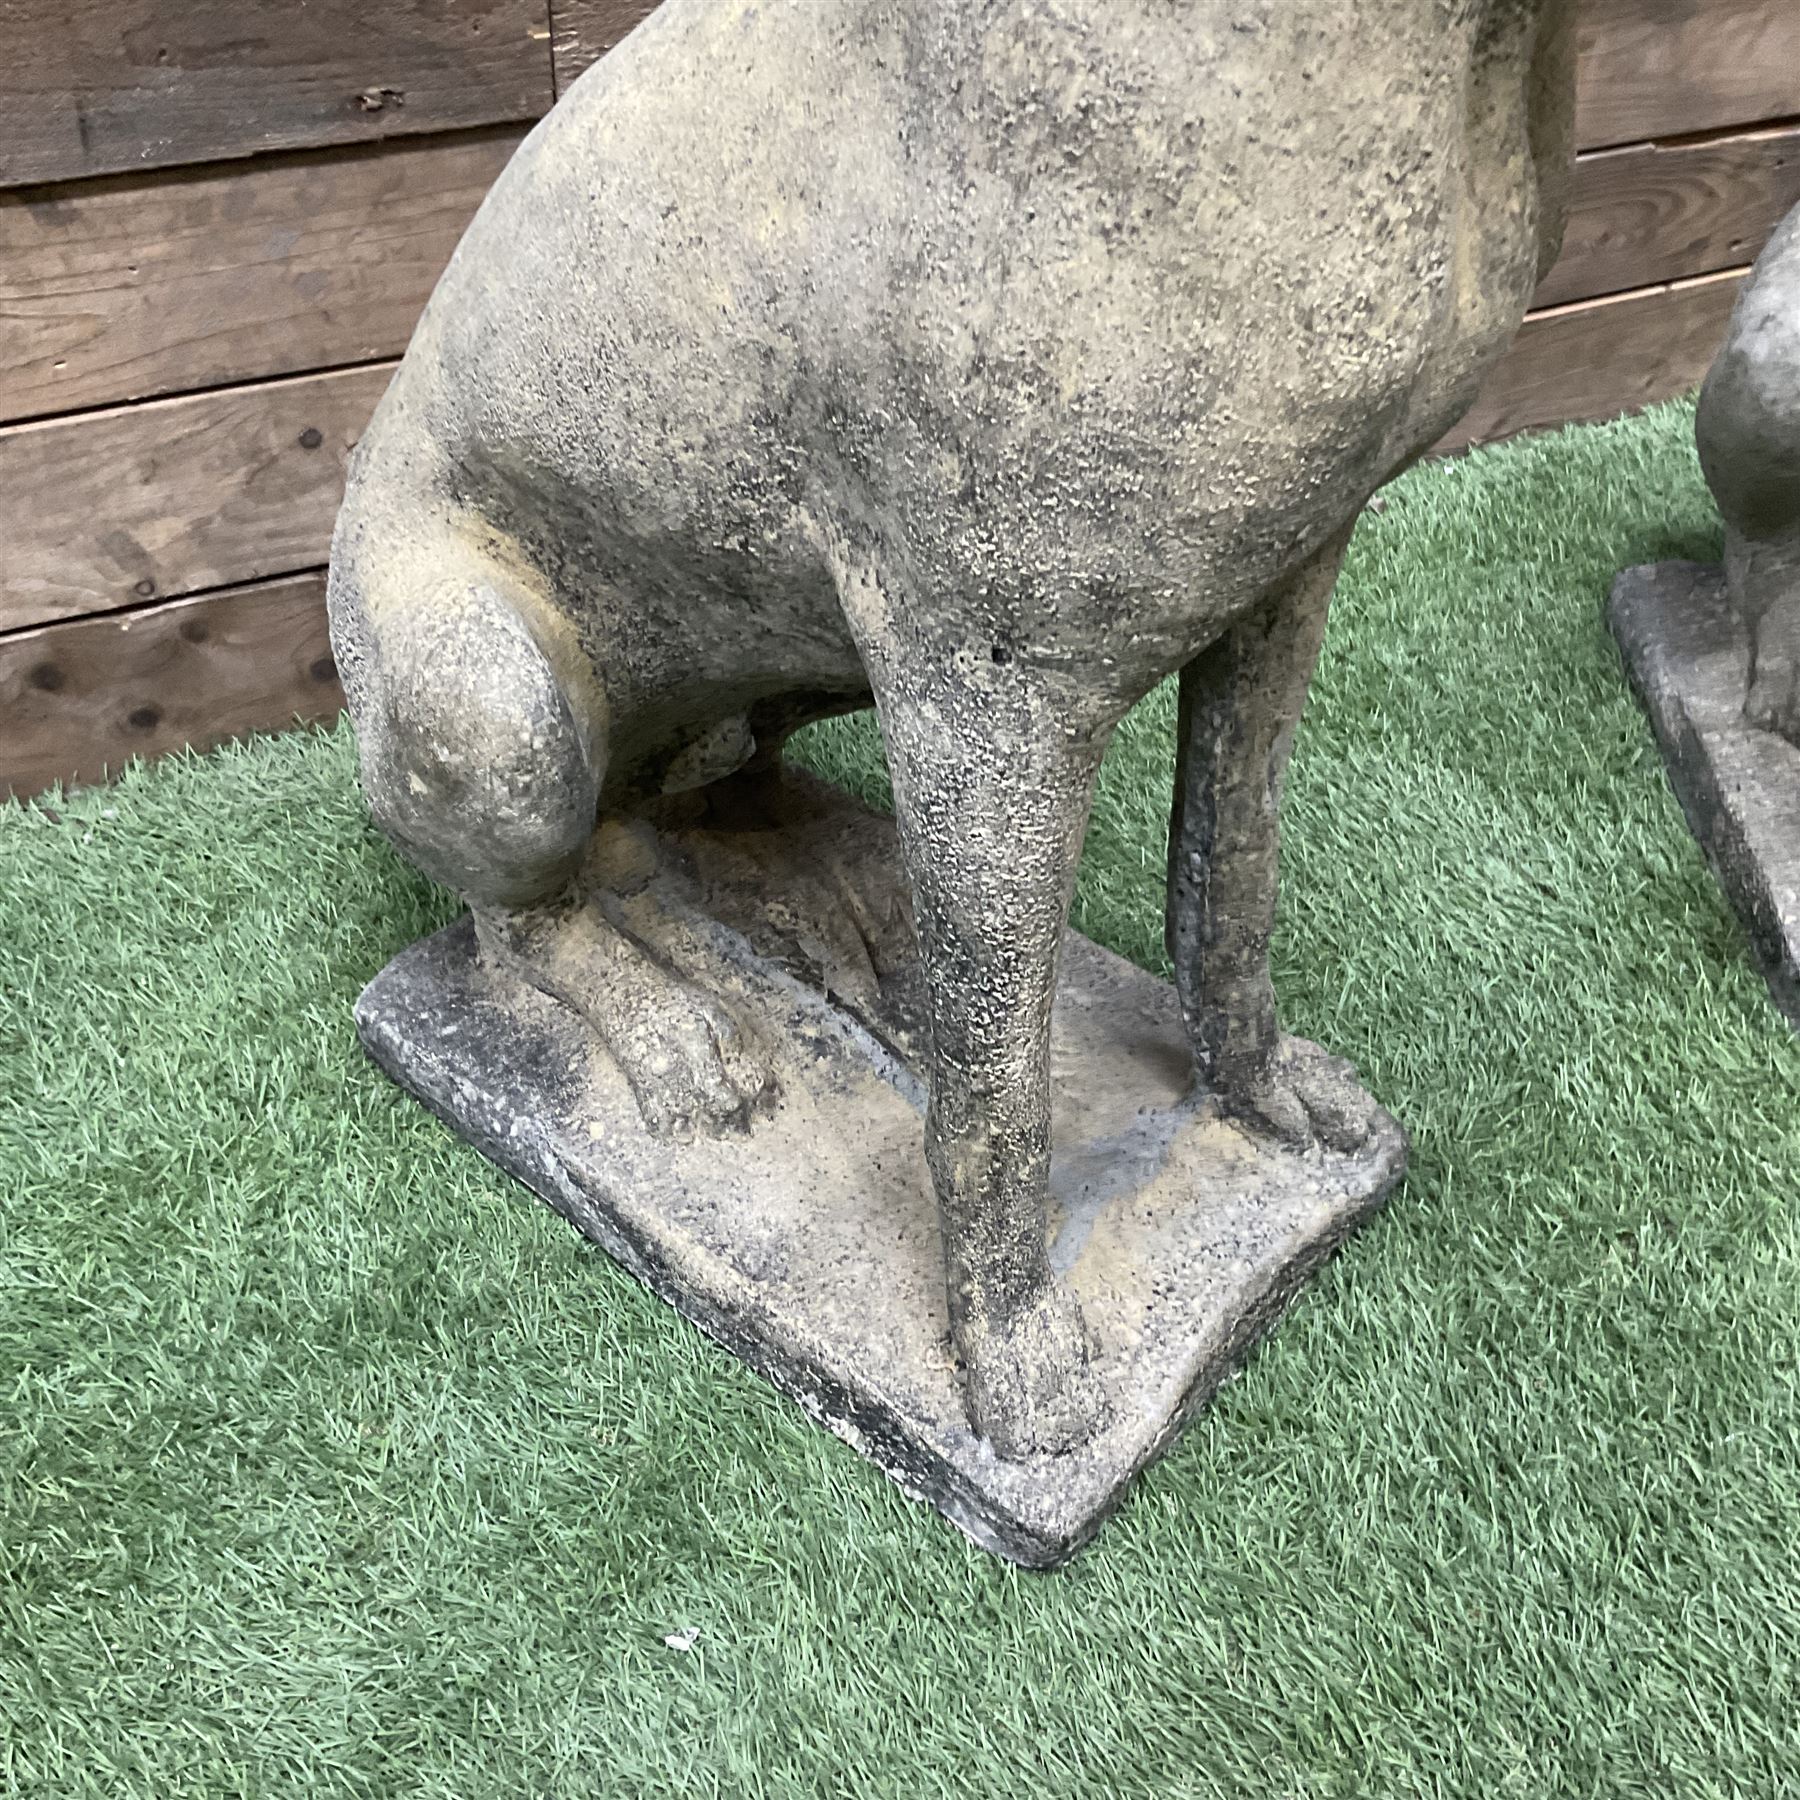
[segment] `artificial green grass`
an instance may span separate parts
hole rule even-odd
[[[1777,1020],[1678,812],[1600,616],[1619,564],[1718,551],[1685,408],[1416,471],[1360,529],[1293,771],[1278,978],[1290,1025],[1347,1051],[1413,1134],[1411,1177],[1073,1568],[1034,1578],[980,1553],[650,1297],[376,1075],[354,1045],[348,1003],[384,958],[451,912],[364,825],[347,734],[291,736],[131,771],[118,787],[0,813],[0,1790],[25,1795],[711,1796],[1769,1796],[1800,1792],[1800,1045]],[[1161,693],[1129,720],[1109,758],[1084,869],[1078,923],[1156,968],[1172,707]],[[817,765],[879,789],[871,730],[853,721],[814,734]]]

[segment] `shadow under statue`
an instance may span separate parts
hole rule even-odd
[[[1453,424],[1515,329],[1560,236],[1573,84],[1565,0],[1105,0],[820,0],[788,7],[668,0],[528,137],[469,228],[354,459],[329,578],[332,629],[373,815],[408,858],[467,899],[471,918],[399,956],[358,1002],[363,1041],[395,1078],[683,1311],[990,1548],[1037,1566],[1066,1558],[1403,1167],[1403,1135],[1337,1056],[1279,1030],[1269,967],[1281,783],[1350,527],[1370,494]],[[1177,670],[1181,704],[1167,873],[1171,989],[1065,929],[1097,767],[1122,715]],[[873,704],[886,739],[898,820],[885,821],[781,765],[782,741],[803,723]]]
[[[1696,424],[1700,461],[1725,523],[1724,568],[1677,561],[1624,570],[1614,584],[1608,612],[1629,672],[1648,709],[1678,798],[1747,934],[1776,1006],[1800,1030],[1800,207],[1777,229],[1738,298],[1722,349],[1703,387]]]

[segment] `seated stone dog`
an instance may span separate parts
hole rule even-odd
[[[332,627],[374,817],[410,859],[468,899],[488,953],[583,1012],[625,1070],[653,1128],[753,1129],[769,1080],[753,1033],[598,897],[570,889],[601,816],[626,815],[669,788],[768,779],[784,737],[806,721],[873,703],[885,735],[929,1001],[928,1159],[942,1213],[950,1308],[974,1424],[1005,1457],[1060,1450],[1089,1429],[1083,1323],[1047,1260],[1048,1028],[1057,957],[1097,769],[1113,728],[1166,675],[1181,672],[1167,932],[1197,1077],[1249,1128],[1296,1147],[1357,1144],[1372,1106],[1343,1062],[1279,1031],[1268,966],[1281,780],[1350,527],[1370,494],[1454,423],[1509,337],[1558,241],[1571,105],[1567,0],[669,0],[532,132],[485,202],[445,273],[355,459],[330,570]]]

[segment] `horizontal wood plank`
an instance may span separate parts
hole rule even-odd
[[[526,120],[540,116],[553,101],[547,0],[258,0],[6,0],[0,73],[0,186],[41,183],[302,147]]]
[[[6,11],[7,58],[0,65],[0,185],[45,182],[294,147],[534,118],[589,65],[653,9],[653,0],[399,0],[369,9],[344,0],[258,7],[250,17],[232,0],[12,0]],[[1583,147],[1601,147],[1800,116],[1800,9],[1790,0],[1581,0],[1578,135]]]
[[[655,10],[658,0],[550,0],[555,87],[559,97],[582,72],[618,43],[637,24]]]
[[[316,153],[0,195],[0,422],[396,355],[469,219],[520,140],[515,127],[467,137]]]
[[[1436,448],[1447,453],[1540,427],[1610,417],[1688,392],[1703,379],[1721,344],[1744,271],[1736,271],[1529,316],[1509,353],[1493,371],[1473,409]]]
[[[1582,148],[1605,147],[1800,117],[1800,0],[1579,0],[1577,139]]]
[[[0,424],[69,409],[396,354],[468,218],[520,139],[516,128],[441,142],[399,144],[0,194],[0,314],[12,326],[0,344]],[[1787,207],[1800,202],[1800,127],[1735,135],[1710,142],[1638,146],[1582,156],[1578,163],[1564,256],[1536,298],[1540,308],[1732,266],[1752,258]],[[648,9],[643,0],[607,0],[556,18],[614,20],[593,44],[606,44]]]
[[[1741,134],[1700,142],[1640,146],[1585,155],[1576,162],[1570,216],[1562,256],[1534,299],[1540,308],[1732,268],[1753,261],[1788,210],[1800,202],[1800,126]]]
[[[325,560],[349,453],[392,374],[392,363],[210,392],[0,430],[0,491],[7,503],[0,535],[0,630],[103,611],[316,566]]]
[[[93,783],[118,774],[132,756],[156,756],[188,744],[203,748],[251,732],[335,717],[343,702],[327,634],[323,573],[313,573],[146,607],[123,615],[65,622],[0,638],[0,796],[29,796],[55,784]]]
[[[325,631],[322,572],[314,569],[294,576],[0,635],[0,792],[32,793],[57,781],[96,781],[128,759],[334,714],[341,702]],[[1440,448],[1448,450],[1573,418],[1602,417],[1683,392],[1700,380],[1720,340],[1742,273],[1735,273],[1535,315],[1471,413]],[[360,394],[347,385],[335,401],[347,418],[367,411],[388,371],[383,369],[287,382],[0,434],[0,447],[105,420],[129,419],[140,438],[144,421],[222,399],[263,421],[282,417],[284,392],[302,397],[282,429],[301,415],[326,417],[318,382],[366,382]],[[341,477],[335,474],[309,489],[311,553],[322,555]],[[100,493],[90,487],[93,541],[102,548],[121,527]],[[178,431],[168,435],[175,463],[191,468]],[[198,526],[178,529],[177,543]]]

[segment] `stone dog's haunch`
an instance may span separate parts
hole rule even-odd
[[[1194,1087],[1157,1107],[1217,1112],[1303,1186],[1355,1165],[1365,1199],[1394,1178],[1389,1122],[1339,1059],[1279,1031],[1268,969],[1281,782],[1349,528],[1370,493],[1452,425],[1507,341],[1559,239],[1570,122],[1570,7],[1561,0],[1198,0],[669,0],[530,134],[468,230],[356,455],[332,554],[330,613],[373,815],[409,859],[468,900],[492,991],[562,1009],[621,1079],[640,1129],[667,1146],[788,1131],[782,1109],[819,1100],[782,1034],[799,1027],[725,970],[727,938],[828,997],[898,1081],[921,1075],[923,1152],[940,1224],[947,1326],[981,1458],[1048,1469],[1107,1435],[1123,1390],[1095,1374],[1117,1351],[1051,1258],[1052,1012],[1067,910],[1097,769],[1114,725],[1164,676],[1181,673],[1166,931]],[[904,876],[877,854],[837,871],[812,860],[779,768],[782,741],[802,723],[873,704],[891,763]],[[725,888],[762,897],[720,938],[697,841],[747,864]]]

